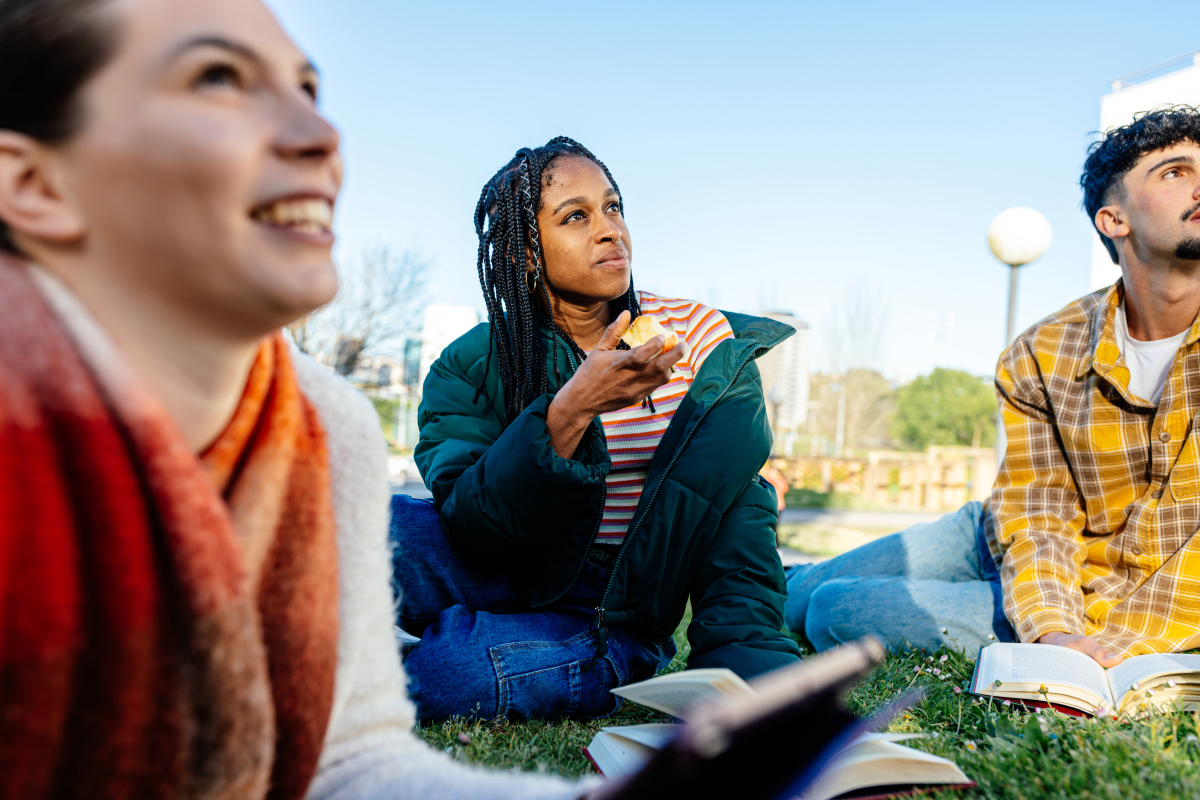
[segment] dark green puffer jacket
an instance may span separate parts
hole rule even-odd
[[[691,598],[693,618],[687,633],[691,646],[688,668],[727,667],[747,679],[798,660],[798,646],[781,631],[786,586],[774,539],[777,504],[775,492],[757,473],[770,454],[771,439],[759,372],[753,360],[795,332],[791,327],[766,319],[726,312],[736,337],[717,346],[705,361],[652,458],[641,499],[612,571],[597,617],[602,651],[605,627],[625,623],[651,642],[670,637]],[[551,387],[506,428],[502,391],[494,359],[480,400],[474,401],[488,350],[488,326],[484,322],[450,345],[433,365],[424,384],[415,460],[433,497],[448,537],[466,561],[506,569],[531,608],[549,605],[565,595],[576,581],[596,533],[605,497],[605,477],[611,465],[599,419],[593,420],[573,459],[561,459],[551,448],[545,416],[556,388],[554,365],[548,364]],[[575,372],[575,359],[560,339],[557,370],[564,382]],[[553,357],[552,334],[543,330],[549,359]]]

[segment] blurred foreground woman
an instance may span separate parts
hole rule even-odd
[[[331,299],[337,287],[330,224],[342,174],[337,132],[316,112],[317,74],[258,0],[0,0],[0,797],[208,798],[574,796],[580,791],[557,781],[469,772],[423,746],[411,733],[413,715],[392,636],[383,445],[373,411],[349,386],[285,344],[278,328]]]

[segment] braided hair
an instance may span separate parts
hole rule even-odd
[[[618,194],[623,212],[625,205],[618,186],[607,167],[582,145],[563,135],[538,148],[523,148],[487,182],[482,191],[473,216],[478,240],[477,270],[489,318],[489,346],[484,375],[477,388],[475,400],[483,393],[493,353],[497,354],[497,369],[504,393],[506,424],[512,422],[530,403],[549,389],[546,347],[538,327],[548,328],[553,334],[553,359],[557,379],[557,356],[560,338],[580,361],[587,356],[568,334],[554,321],[550,296],[545,284],[545,267],[537,220],[545,174],[556,160],[567,157],[583,157],[598,165]],[[615,301],[618,310],[629,310],[632,319],[641,313],[631,278],[627,293]],[[528,281],[529,253],[532,257],[533,281]],[[535,302],[534,291],[543,302]]]

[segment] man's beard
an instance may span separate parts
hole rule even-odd
[[[1176,259],[1195,261],[1200,261],[1200,238],[1192,238],[1183,241],[1178,244],[1174,254]]]
[[[1176,259],[1196,261],[1200,259],[1200,238],[1192,238],[1181,241],[1177,246],[1175,252]],[[1183,222],[1189,222],[1200,210],[1200,204],[1197,205],[1183,214],[1181,218]]]

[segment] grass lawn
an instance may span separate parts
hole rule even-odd
[[[780,523],[777,528],[777,537],[779,545],[813,556],[833,557],[874,541],[882,535],[895,532],[890,528],[872,530],[856,527],[851,527],[819,522],[807,522],[805,523]]]
[[[1161,715],[1134,723],[1096,722],[1050,712],[1034,714],[973,698],[964,691],[974,663],[956,651],[917,652],[892,656],[848,695],[848,706],[855,714],[868,715],[911,686],[926,687],[926,701],[891,723],[890,731],[926,733],[929,737],[905,743],[954,760],[979,785],[976,789],[935,794],[939,798],[1065,798],[1084,800],[1098,798],[1200,798],[1200,714],[1184,713]],[[421,728],[420,735],[433,746],[451,753],[455,758],[495,768],[543,771],[572,777],[595,772],[581,751],[601,726],[671,721],[669,717],[626,702],[617,714],[605,720],[519,723],[500,721],[448,723]],[[681,651],[669,669],[682,669],[688,646],[683,636],[686,618],[675,635]]]

